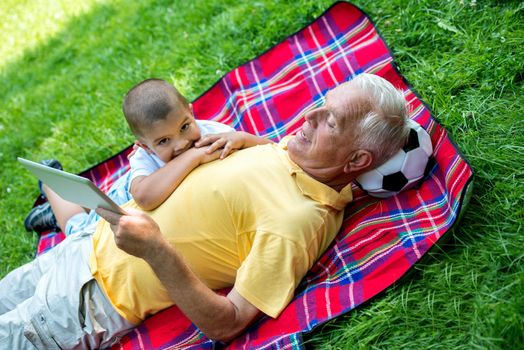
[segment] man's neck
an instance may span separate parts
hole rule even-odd
[[[355,177],[348,174],[345,174],[341,176],[335,177],[330,177],[325,174],[317,174],[309,172],[303,169],[307,174],[316,180],[332,188],[336,191],[339,192],[350,183],[354,180]]]
[[[339,192],[351,182],[353,180],[348,180],[350,181],[335,182],[328,184],[326,184],[338,192]]]

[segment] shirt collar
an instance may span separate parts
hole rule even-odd
[[[290,159],[287,150],[287,143],[293,136],[287,136],[282,139],[278,145],[279,150],[279,154],[283,162],[303,194],[324,205],[329,206],[337,210],[343,210],[346,205],[352,200],[352,193],[351,184],[346,185],[340,192],[337,191],[323,183],[316,180],[305,172],[295,163]]]

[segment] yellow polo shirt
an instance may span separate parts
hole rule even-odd
[[[350,185],[339,192],[311,178],[289,159],[286,149],[287,137],[278,145],[258,146],[236,152],[225,159],[205,164],[193,170],[167,200],[158,208],[148,213],[158,224],[162,233],[184,258],[194,273],[210,288],[217,289],[234,285],[239,293],[261,311],[276,318],[291,299],[299,282],[332,241],[341,226],[344,207],[352,198]],[[173,305],[166,290],[147,263],[120,250],[116,245],[109,225],[102,219],[93,236],[93,252],[90,258],[90,267],[93,275],[108,296],[116,310],[130,322],[137,324],[148,316]],[[133,200],[123,207],[138,208]]]

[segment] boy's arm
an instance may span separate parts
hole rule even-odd
[[[233,150],[242,149],[264,144],[273,143],[271,140],[241,131],[234,131],[236,132],[231,132],[207,135],[203,137],[195,143],[195,147],[201,147],[210,145],[207,150],[207,153],[212,153],[220,149],[222,149],[220,157],[222,159],[229,155]]]
[[[208,153],[206,148],[191,148],[170,161],[164,166],[147,176],[139,176],[132,180],[130,187],[130,192],[137,204],[144,210],[150,210],[154,209],[164,202],[179,185],[186,176],[195,168],[201,164],[206,163],[219,158],[221,151],[215,151]]]

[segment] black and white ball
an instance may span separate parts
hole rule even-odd
[[[424,177],[428,163],[433,151],[430,135],[419,124],[412,120],[408,120],[411,129],[406,145],[387,161],[378,167],[359,176],[356,180],[360,187],[373,196],[383,198],[389,197],[413,186]]]

